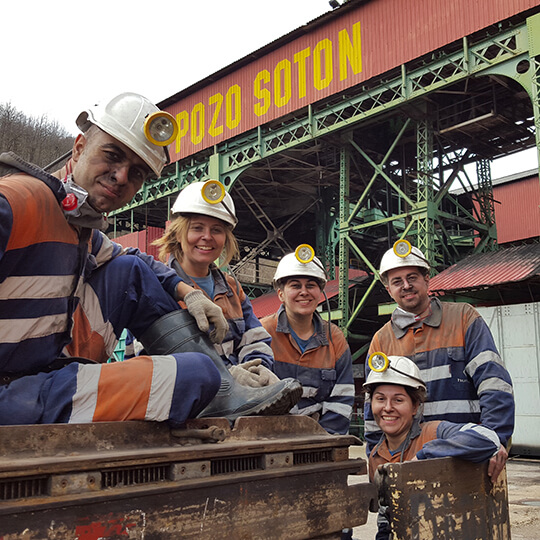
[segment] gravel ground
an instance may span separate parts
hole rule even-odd
[[[524,459],[517,457],[511,457],[507,463],[507,473],[511,530],[512,540],[540,540],[540,459]],[[366,524],[353,528],[353,536],[355,540],[374,540],[376,532],[376,514],[370,513]],[[361,457],[365,459],[365,447],[361,446],[351,447],[350,457]],[[365,481],[365,477],[359,477],[361,481]]]

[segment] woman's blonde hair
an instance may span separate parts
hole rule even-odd
[[[187,236],[192,217],[192,215],[184,214],[186,215],[178,215],[174,217],[163,236],[151,243],[159,248],[158,254],[159,258],[162,262],[166,262],[171,254],[181,263],[183,258],[182,243],[187,242]],[[220,265],[227,266],[233,258],[239,254],[239,250],[237,241],[232,231],[232,227],[228,224],[220,220],[217,220],[224,225],[226,236],[223,252],[220,255]]]

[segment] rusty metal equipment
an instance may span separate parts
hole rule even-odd
[[[378,468],[381,474],[377,481],[382,504],[389,506],[392,528],[393,540],[507,540],[511,539],[510,530],[506,469],[493,484],[487,474],[488,463],[474,463],[451,458],[436,459],[399,463],[388,463]]]
[[[225,418],[190,420],[185,429],[172,430],[163,423],[132,422],[68,425],[10,426],[0,427],[0,537],[12,539],[71,539],[88,540],[98,538],[177,539],[204,538],[274,539],[339,538],[341,529],[366,523],[369,508],[376,498],[376,488],[367,481],[348,485],[348,475],[366,475],[366,460],[349,458],[349,446],[359,442],[355,437],[330,435],[311,418],[299,416],[239,418],[232,428]]]

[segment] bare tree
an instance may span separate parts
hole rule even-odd
[[[42,167],[50,163],[70,150],[73,144],[74,138],[55,121],[51,121],[44,115],[37,117],[27,116],[16,108],[10,103],[0,105],[0,152],[12,151],[24,159]]]

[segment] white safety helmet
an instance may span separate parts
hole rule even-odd
[[[80,113],[76,120],[76,124],[82,132],[86,132],[89,128],[93,124],[128,147],[143,160],[153,171],[159,177],[165,165],[169,163],[169,156],[165,144],[155,144],[149,140],[145,134],[145,120],[154,113],[161,113],[160,109],[143,96],[133,93],[123,93],[106,102],[99,103]]]
[[[410,387],[411,388],[427,390],[426,386],[421,377],[419,367],[411,360],[402,356],[388,356],[389,365],[387,369],[383,371],[370,371],[366,380],[362,387],[371,393],[374,386],[381,384],[392,384]]]
[[[203,188],[209,182],[193,182],[182,189],[171,209],[172,214],[198,214],[216,218],[229,224],[234,228],[237,223],[234,203],[229,193],[225,192],[222,201],[215,203],[209,203],[203,196]],[[218,181],[208,181],[213,183]]]
[[[278,281],[283,278],[296,276],[301,277],[312,277],[321,282],[323,289],[327,280],[321,261],[315,256],[311,261],[306,263],[299,261],[294,253],[289,253],[282,258],[277,267],[273,280],[274,287],[276,287]]]
[[[381,278],[384,282],[386,273],[390,270],[397,268],[411,266],[424,268],[428,270],[431,268],[421,250],[416,247],[412,247],[410,252],[407,256],[402,257],[396,254],[393,247],[386,251],[381,260],[379,272]]]

